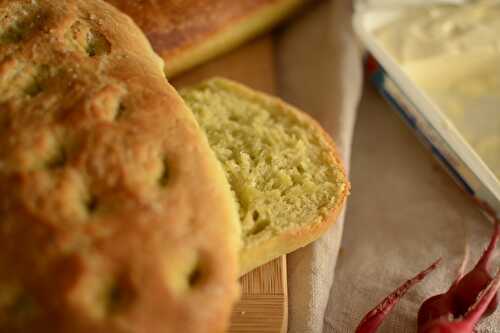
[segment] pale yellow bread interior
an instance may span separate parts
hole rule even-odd
[[[349,192],[349,184],[331,139],[312,118],[280,100],[252,90],[232,81],[216,78],[194,87],[181,90],[181,95],[190,107],[207,136],[210,144],[222,164],[239,207],[244,245],[240,257],[241,275],[275,258],[304,246],[321,236],[334,221]]]

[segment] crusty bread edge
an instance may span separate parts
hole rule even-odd
[[[175,95],[175,99],[176,107],[182,108],[182,119],[188,124],[196,129],[196,133],[199,139],[199,149],[204,151],[207,155],[207,160],[212,160],[213,162],[206,165],[207,170],[212,173],[212,179],[214,186],[214,195],[225,200],[218,203],[225,206],[218,208],[225,212],[225,220],[228,224],[227,228],[228,236],[226,245],[228,249],[233,249],[235,254],[231,253],[231,257],[227,256],[226,260],[232,264],[225,268],[228,273],[237,277],[238,263],[238,254],[242,249],[241,227],[237,204],[234,200],[229,183],[215,153],[211,148],[206,134],[200,126],[187,104],[165,76],[161,75],[165,69],[165,63],[161,57],[155,52],[149,41],[143,33],[139,26],[127,15],[116,16],[112,13],[119,10],[105,2],[98,4],[103,7],[92,8],[93,12],[105,11],[108,18],[113,19],[114,30],[116,38],[122,38],[121,43],[125,45],[134,45],[136,50],[132,50],[139,55],[139,59],[144,62],[151,62],[151,67],[158,67],[158,79],[168,86],[169,90],[169,94]],[[221,303],[219,314],[212,324],[213,328],[218,327],[223,327],[226,329],[229,323],[221,319],[230,317],[231,311],[234,305],[241,297],[241,290],[239,284],[235,283],[232,291],[224,304]],[[120,29],[115,28],[121,26],[123,31],[127,31],[127,33],[120,33]],[[136,29],[129,29],[133,26]],[[147,53],[148,57],[143,55]]]
[[[344,189],[340,192],[335,205],[327,215],[323,218],[318,218],[313,222],[304,226],[296,228],[292,228],[276,236],[260,242],[255,246],[242,248],[240,255],[240,275],[243,275],[260,266],[280,256],[287,254],[307,245],[321,237],[336,221],[338,216],[343,208],[351,188],[343,163],[335,144],[332,139],[314,118],[279,98],[260,92],[254,90],[234,81],[219,77],[215,77],[193,87],[203,87],[204,85],[215,84],[228,87],[246,96],[275,105],[280,108],[282,112],[287,112],[291,113],[296,117],[309,124],[316,130],[318,134],[329,147],[330,152],[330,156],[339,169],[341,180],[344,184]]]
[[[216,154],[211,148],[206,135],[187,104],[180,95],[167,78],[160,74],[165,71],[165,63],[161,57],[155,52],[150,43],[140,28],[128,15],[123,15],[117,16],[113,15],[113,11],[118,11],[115,7],[103,1],[98,8],[90,8],[95,12],[99,11],[104,11],[108,18],[113,18],[113,23],[115,26],[115,37],[122,39],[121,42],[125,45],[135,45],[135,53],[139,54],[147,52],[149,56],[142,56],[138,58],[142,61],[151,63],[151,67],[156,66],[159,70],[159,78],[169,87],[169,93],[176,96],[177,107],[183,108],[182,117],[190,126],[194,126],[199,137],[200,141],[200,149],[204,150],[215,163],[209,163],[212,165],[206,167],[214,174],[212,179],[217,189],[217,195],[226,199],[219,204],[225,204],[224,210],[227,216],[228,228],[228,240],[230,248],[234,248],[236,252],[235,257],[241,251],[242,245],[240,220],[237,205],[233,198],[229,183],[226,177],[222,166],[218,161]],[[232,294],[232,299],[228,299],[221,309],[224,313],[226,317],[229,316],[233,305],[241,297],[241,291],[239,285],[235,284],[235,289]],[[128,34],[120,33],[116,26],[123,26],[122,30]],[[216,322],[215,325],[227,325],[227,323]],[[232,262],[236,262],[235,258],[226,258]],[[230,274],[234,275],[234,270],[239,268],[235,266]],[[130,30],[130,25],[136,28]]]
[[[269,30],[276,24],[299,9],[306,1],[302,0],[281,0],[274,3],[264,5],[260,8],[244,17],[240,18],[235,22],[230,23],[218,30],[213,32],[207,38],[200,42],[195,41],[187,45],[172,52],[172,50],[156,50],[165,61],[165,72],[167,77],[170,78],[186,70],[218,56],[242,44],[257,35]]]

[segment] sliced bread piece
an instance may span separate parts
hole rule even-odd
[[[181,90],[181,94],[194,113],[199,123],[206,133],[210,144],[222,164],[239,207],[244,245],[241,255],[241,274],[245,273],[275,258],[304,246],[321,236],[335,220],[347,197],[350,187],[343,167],[331,139],[312,118],[278,99],[256,92],[237,83],[217,78],[194,87]]]
[[[139,1],[121,0],[106,0],[133,18],[145,33],[151,42],[156,52],[164,59],[166,64],[165,68],[166,74],[170,77],[212,58],[239,45],[258,34],[270,28],[304,4],[307,0],[181,0],[143,0]]]

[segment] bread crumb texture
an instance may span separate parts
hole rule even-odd
[[[181,94],[191,108],[201,126],[205,130],[211,146],[222,163],[234,194],[238,203],[243,235],[244,248],[254,248],[266,241],[292,230],[311,228],[325,221],[343,198],[348,185],[342,168],[333,153],[333,146],[317,124],[310,119],[279,100],[252,91],[240,85],[224,79],[213,79],[199,86],[181,91]]]
[[[238,293],[236,280],[238,244],[237,212],[223,173],[198,126],[182,100],[164,78],[162,61],[153,52],[146,39],[131,20],[100,0],[0,0],[0,333],[33,332],[111,333],[222,332],[227,324],[231,307]]]

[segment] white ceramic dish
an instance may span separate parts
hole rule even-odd
[[[381,94],[390,102],[403,118],[418,135],[458,184],[484,208],[500,217],[500,182],[493,173],[439,108],[403,71],[400,65],[388,54],[377,40],[374,34],[375,30],[402,15],[404,7],[385,6],[378,8],[358,8],[353,19],[354,29],[372,57],[368,62],[368,74]]]

